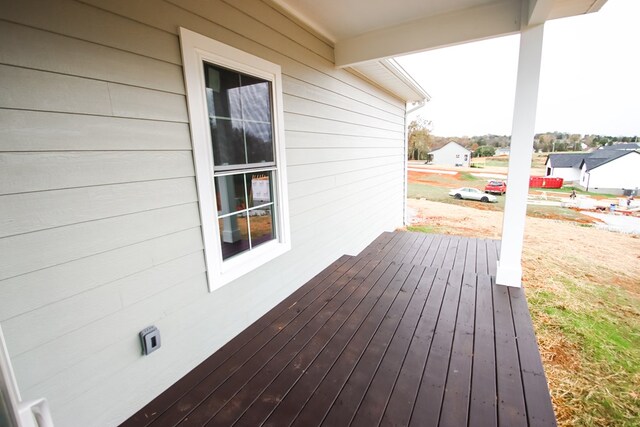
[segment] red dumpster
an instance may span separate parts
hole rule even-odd
[[[531,176],[529,182],[529,188],[548,188],[557,189],[562,187],[563,183],[563,178],[533,176]]]

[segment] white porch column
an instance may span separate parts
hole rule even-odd
[[[505,203],[502,234],[502,240],[496,278],[496,284],[518,287],[522,286],[522,269],[521,265],[529,179],[534,137],[543,37],[544,24],[522,29],[521,33],[518,68],[508,173],[508,190]]]

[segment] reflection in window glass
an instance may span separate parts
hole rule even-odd
[[[273,152],[271,82],[210,64],[204,64],[207,106],[210,124],[214,162],[214,166],[228,166],[258,163],[274,163],[274,157]]]
[[[205,77],[207,102],[209,113],[209,117],[223,117],[228,118],[241,119],[241,103],[240,76],[237,72],[233,72],[220,67],[205,64]]]
[[[248,122],[245,125],[246,150],[247,150],[248,163],[254,163],[273,162],[272,124]]]
[[[238,120],[233,120],[217,118],[210,118],[210,122],[214,161],[216,166],[223,165],[227,165],[242,164],[246,163],[245,147],[242,122]]]
[[[218,219],[221,239],[222,256],[223,260],[239,254],[250,249],[247,215],[243,213],[220,218]]]
[[[226,214],[243,210],[247,208],[247,202],[245,197],[244,174],[238,174],[236,175],[229,175],[217,177],[215,179],[216,200],[219,214],[223,215]]]
[[[271,123],[271,115],[270,82],[247,75],[241,75],[241,81],[242,85],[241,90],[241,96],[243,119],[247,120]]]
[[[273,240],[275,235],[273,227],[273,213],[272,206],[267,206],[262,208],[258,208],[250,211],[250,224],[251,246],[255,247],[263,243]]]

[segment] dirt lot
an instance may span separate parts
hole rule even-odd
[[[640,236],[615,233],[576,222],[527,217],[523,258],[523,279],[558,419],[560,425],[640,425],[640,315]],[[500,238],[503,212],[477,209],[423,200],[409,199],[408,205],[414,216],[413,223],[424,225],[434,232],[475,237]]]

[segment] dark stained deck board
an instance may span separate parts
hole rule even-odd
[[[444,396],[440,413],[440,426],[466,426],[468,422],[468,414],[474,347],[473,335],[474,331],[476,298],[476,288],[477,274],[466,272],[463,277],[461,292],[449,364]]]
[[[464,271],[471,273],[476,272],[476,265],[477,245],[480,241],[477,239],[469,239],[468,242],[466,254],[465,261]]]
[[[450,270],[453,269],[454,264],[456,256],[458,251],[458,247],[460,242],[460,237],[456,236],[452,236],[449,240],[450,240],[445,256],[441,265],[441,268]]]
[[[488,244],[487,239],[478,239],[476,249],[476,265],[475,272],[478,274],[488,274],[487,244]]]
[[[415,406],[409,425],[416,426],[438,425],[450,356],[462,285],[463,272],[459,270],[453,270],[448,279],[443,300],[432,343],[416,399]]]
[[[509,288],[509,293],[517,340],[517,344],[529,426],[553,426],[557,425],[548,389],[548,385],[534,331],[523,288]],[[547,395],[542,391],[546,389]]]
[[[421,277],[415,291],[395,333],[392,338],[363,398],[350,425],[361,426],[379,425],[392,391],[419,321],[432,286],[437,270],[429,269]]]
[[[228,382],[228,389],[234,393],[232,402],[229,397],[221,400],[227,404],[209,421],[216,425],[229,425],[236,421],[264,390],[290,365],[294,368],[294,375],[298,376],[301,366],[307,366],[317,354],[335,334],[361,303],[386,270],[389,264],[372,261],[367,265],[373,267],[371,271],[351,280],[344,288],[349,294],[342,304],[338,298],[334,298],[321,313],[317,314],[306,326],[273,357],[248,381],[240,386],[232,382]],[[329,306],[335,302],[338,308],[334,310]],[[205,415],[211,416],[212,410],[207,410]],[[216,393],[208,399],[216,398]]]
[[[279,426],[290,425],[314,394],[324,393],[328,395],[336,394],[339,390],[331,392],[330,387],[339,387],[336,381],[346,378],[357,362],[382,321],[404,281],[408,274],[408,267],[399,272],[400,266],[392,264],[392,268],[380,280],[385,286],[384,292],[377,300],[374,307],[362,324],[344,347],[329,347],[324,350],[286,396],[289,398],[279,403],[264,425],[271,426]],[[321,383],[325,385],[319,390]]]
[[[425,241],[430,238],[432,238],[432,235],[421,233],[422,235],[417,238],[414,242],[408,252],[401,257],[396,259],[396,262],[401,263],[411,264],[415,254],[419,251],[421,247],[425,246]],[[427,245],[428,247],[428,242]]]
[[[492,281],[489,275],[478,275],[477,280],[474,337],[474,352],[471,391],[471,399],[469,409],[469,427],[484,426],[489,427],[498,425],[497,413],[496,392],[495,340],[493,310]]]
[[[440,242],[438,249],[433,256],[433,259],[431,259],[429,265],[427,265],[425,261],[423,261],[423,265],[435,267],[437,268],[441,268],[447,252],[449,245],[452,241],[452,239],[448,237],[443,237]]]
[[[418,240],[425,237],[420,233],[407,233],[409,237],[400,248],[398,248],[392,252],[390,252],[389,256],[385,258],[393,262],[400,263],[405,256],[410,252],[413,247],[414,243]]]
[[[340,408],[346,408],[344,404],[352,395],[353,387],[348,387],[346,392],[343,392],[346,383],[350,380],[353,385],[356,377],[366,379],[367,370],[370,366],[361,362],[364,357],[368,359],[375,359],[377,351],[371,353],[372,349],[379,351],[381,341],[388,339],[389,334],[393,333],[397,324],[409,301],[408,295],[412,293],[413,287],[417,286],[417,281],[411,281],[407,280],[414,266],[405,264],[401,266],[399,272],[393,279],[393,288],[397,290],[395,297],[380,322],[377,322],[377,329],[363,348],[356,348],[355,358],[354,353],[345,351],[337,361],[328,374],[291,425],[304,426],[318,425],[324,421],[330,411],[335,407],[334,414],[339,415],[336,411]],[[344,400],[336,402],[338,395]],[[356,372],[357,365],[363,368]],[[355,383],[356,387],[363,385]],[[341,425],[328,423],[327,425]],[[414,269],[419,273],[418,267]]]
[[[307,346],[304,351],[289,364],[284,372],[263,392],[252,406],[242,416],[237,425],[244,425],[249,426],[260,425],[273,411],[280,401],[291,392],[286,403],[290,406],[302,407],[302,403],[295,401],[302,399],[305,395],[299,391],[304,388],[310,389],[309,382],[315,384],[310,390],[314,390],[334,362],[357,332],[361,330],[361,326],[365,320],[372,318],[372,310],[377,306],[383,306],[385,298],[380,298],[385,292],[393,277],[399,269],[399,265],[391,265],[376,282],[362,302],[353,312],[340,328],[321,349],[316,349],[311,346]],[[386,296],[388,300],[394,292],[389,292]],[[313,358],[307,361],[309,357]]]
[[[365,394],[376,374],[384,356],[400,326],[415,299],[413,297],[424,271],[424,267],[413,266],[412,270],[402,286],[400,291],[372,339],[368,344],[366,351],[360,359],[323,420],[322,425],[331,426],[346,425],[350,424]],[[306,426],[310,423],[296,423],[294,425]]]
[[[422,245],[417,249],[413,255],[410,260],[407,260],[404,262],[420,265],[426,254],[433,243],[436,239],[437,235],[431,234],[427,234],[425,239]]]
[[[414,263],[418,265],[430,266],[434,258],[443,239],[446,237],[442,235],[435,235],[427,251],[422,259],[414,259]]]
[[[495,264],[499,254],[499,242],[494,240],[404,232],[382,233],[356,257],[342,257],[292,294],[129,419],[123,426],[227,425],[246,426],[380,425],[503,426],[529,425],[556,426],[556,421],[523,289],[495,286]]]
[[[518,352],[508,290],[507,286],[495,285],[492,279],[494,311],[494,324],[496,355],[496,370],[498,402],[498,416],[499,422],[511,426],[518,426],[527,425],[527,418]]]
[[[462,236],[458,242],[458,246],[452,270],[460,271],[464,271],[464,268],[467,255],[467,247],[470,239]]]
[[[420,385],[421,375],[424,369],[431,346],[445,291],[450,272],[442,269],[436,271],[434,280],[421,317],[416,328],[392,393],[386,406],[381,425],[389,425],[404,426],[408,425],[414,408],[415,400]]]

